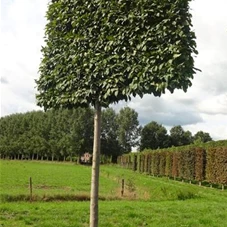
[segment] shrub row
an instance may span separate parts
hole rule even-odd
[[[157,150],[145,150],[139,153],[132,153],[128,154],[118,157],[118,163],[122,166],[142,173],[146,173],[150,175],[159,176],[164,176],[168,177],[200,182],[204,181],[208,182],[212,184],[218,184],[227,185],[227,140],[225,141],[221,141],[204,144],[200,146],[188,146],[165,149]]]

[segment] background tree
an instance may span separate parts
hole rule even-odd
[[[182,146],[184,142],[183,143],[184,139],[184,132],[183,128],[179,125],[177,126],[175,126],[170,129],[170,133],[171,145],[174,146]]]
[[[154,149],[161,148],[165,148],[169,146],[170,144],[170,139],[167,133],[167,131],[165,127],[158,123],[154,121],[151,122],[144,126],[141,132],[141,142],[140,149],[141,151],[147,148]]]
[[[192,133],[189,131],[183,131],[185,130],[181,127],[183,126],[177,125],[179,126],[175,126],[171,128],[170,133],[170,137],[171,145],[174,146],[181,146],[191,144],[193,140],[192,139]]]
[[[93,147],[94,133],[93,135],[94,127],[94,120],[93,122],[94,117],[94,113],[93,109],[89,108],[78,108],[73,111],[78,114],[75,114],[75,117],[72,116],[71,121],[72,119],[72,124],[74,124],[74,131],[71,132],[72,137],[74,137],[74,144],[76,140],[77,142],[79,137],[79,139],[81,144],[81,149],[79,153],[80,155],[86,152],[92,153]],[[75,119],[77,119],[76,123],[75,124]],[[78,115],[81,117],[76,117]],[[78,135],[75,137],[73,136]],[[73,132],[77,131],[76,132],[76,133]]]
[[[112,159],[115,163],[117,160],[117,156],[121,155],[121,151],[119,143],[117,136],[118,125],[117,120],[117,115],[115,111],[111,108],[108,108],[102,111],[102,118],[101,137],[101,145],[102,143],[101,150],[101,154],[107,155],[108,156],[112,156]]]
[[[184,132],[184,142],[183,140],[184,145],[188,145],[193,143],[193,138],[192,133],[188,130]]]
[[[90,225],[98,226],[98,191],[101,120],[101,106],[107,107],[111,103],[129,99],[131,95],[141,95],[147,93],[159,96],[167,89],[173,92],[175,88],[186,90],[191,84],[194,72],[194,66],[193,53],[197,54],[195,39],[195,35],[191,30],[191,15],[189,11],[189,0],[175,1],[155,1],[151,3],[149,0],[141,1],[134,0],[108,1],[104,0],[88,1],[53,0],[48,4],[46,34],[46,45],[42,49],[43,57],[40,67],[40,78],[36,81],[39,94],[37,96],[38,104],[46,109],[56,108],[86,106],[91,104],[95,107],[93,164],[92,173]]]
[[[198,131],[193,137],[194,144],[195,143],[205,143],[211,141],[212,141],[212,139],[210,135],[208,135],[210,134],[202,131]]]
[[[1,153],[11,157],[11,158],[24,159],[39,159],[57,160],[61,161],[70,160],[83,154],[86,152],[92,153],[93,139],[93,121],[94,111],[90,108],[77,108],[73,109],[51,110],[46,112],[38,111],[29,112],[22,114],[15,114],[11,116],[4,117],[0,119],[0,139]],[[107,108],[102,111],[103,116],[102,121],[101,137],[103,146],[102,145],[101,154],[113,157],[113,160],[116,160],[117,156],[121,155],[123,151],[119,143],[118,132],[119,127],[118,118],[119,115],[111,108]],[[129,126],[122,129],[126,134],[133,130],[135,121],[133,121],[132,116],[136,116],[136,125],[138,125],[137,113],[134,110],[130,109],[129,113],[134,113],[134,115],[127,115]],[[138,142],[138,138],[131,139],[131,143],[135,144],[134,140]]]
[[[92,152],[93,136],[92,129],[93,131],[93,110],[90,108],[78,108],[73,110],[53,110],[45,112],[39,111],[28,112],[23,114],[16,114],[0,118],[0,137],[1,155],[19,159],[38,159],[61,160],[72,159],[72,157],[78,156],[86,152]]]
[[[138,113],[135,110],[128,107],[124,107],[126,108],[121,109],[118,114],[117,119],[118,128],[117,132],[118,136],[118,140],[121,147],[122,153],[127,153],[131,152],[132,148],[139,145],[139,138],[141,130],[141,128],[139,125],[138,117]]]

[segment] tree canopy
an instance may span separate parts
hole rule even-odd
[[[193,134],[189,131],[184,131],[183,127],[179,125],[172,127],[170,131],[170,135],[171,145],[174,146],[181,146],[191,144],[193,140],[192,135]]]
[[[154,121],[152,121],[143,127],[141,134],[141,141],[140,150],[144,150],[144,149],[148,148],[152,149],[165,148],[170,146],[170,139],[167,133],[167,131],[165,127],[161,125]]]
[[[204,143],[212,140],[208,132],[199,131],[193,136],[191,132],[187,130],[187,131],[184,130],[182,126],[178,125],[179,126],[174,126],[170,129],[169,133],[167,133],[167,129],[162,125],[154,121],[152,121],[144,126],[142,130],[141,135],[140,150],[142,151],[145,149],[153,149],[153,150],[161,148],[165,148],[175,146],[175,147],[187,145],[195,143],[198,144]]]
[[[97,100],[102,106],[107,106],[111,103],[130,99],[130,95],[141,95],[148,93],[159,96],[167,89],[173,92],[176,88],[186,90],[191,84],[191,80],[195,72],[193,54],[197,54],[196,48],[195,35],[191,28],[191,15],[189,11],[189,0],[180,0],[172,1],[168,0],[160,1],[145,0],[141,1],[133,0],[109,1],[103,0],[87,1],[73,0],[52,0],[49,4],[48,10],[46,15],[47,19],[45,38],[46,44],[42,49],[43,57],[40,67],[40,78],[36,80],[38,91],[37,98],[38,104],[46,109],[52,108],[94,105]]]
[[[138,114],[135,110],[128,107],[125,107],[120,110],[118,115],[117,118],[118,127],[117,132],[119,142],[122,153],[127,153],[131,152],[133,146],[134,147],[135,147],[139,145],[139,138],[141,131],[141,126],[139,126],[138,115]]]
[[[9,156],[20,159],[22,158],[35,159],[63,160],[81,155],[85,152],[91,152],[93,135],[91,128],[93,127],[93,110],[78,108],[80,109],[68,110],[48,111],[45,113],[41,111],[28,112],[24,114],[14,114],[0,119],[0,152],[2,156]]]
[[[195,144],[197,142],[201,143],[205,143],[211,141],[212,141],[212,139],[210,135],[208,135],[210,134],[202,131],[198,131],[194,136],[193,139]]]

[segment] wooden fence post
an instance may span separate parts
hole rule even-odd
[[[31,176],[29,181],[30,191],[30,203],[32,200],[32,180]]]
[[[124,194],[124,179],[122,179],[122,183],[121,196],[125,195]]]

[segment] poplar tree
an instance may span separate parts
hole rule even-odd
[[[90,226],[98,226],[98,191],[99,169],[101,107],[105,107],[120,100],[129,100],[131,96],[150,94],[161,96],[167,89],[172,92],[176,89],[183,89],[185,92],[190,85],[195,72],[193,54],[197,54],[196,48],[195,35],[191,28],[191,15],[189,11],[189,0],[115,0],[110,1],[102,0],[51,0],[46,14],[47,20],[45,38],[46,44],[42,49],[43,57],[39,68],[40,76],[36,82],[38,91],[37,97],[38,105],[46,109],[83,107],[91,105],[95,108],[93,156],[91,191]]]

